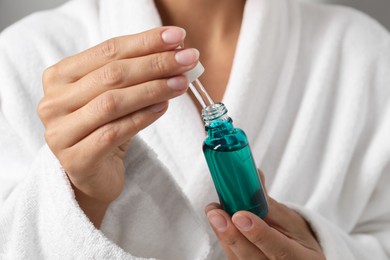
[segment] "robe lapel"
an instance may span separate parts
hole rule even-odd
[[[272,143],[270,142],[276,130],[276,125],[284,107],[283,104],[287,96],[288,81],[292,78],[294,68],[299,35],[295,31],[292,39],[288,31],[289,27],[290,17],[286,16],[289,6],[288,1],[280,0],[269,1],[263,0],[247,0],[244,11],[244,15],[232,69],[223,101],[227,107],[236,127],[244,129],[247,134],[253,150],[256,163],[260,167],[267,152]],[[168,169],[202,220],[206,224],[203,209],[207,203],[218,200],[202,151],[202,144],[205,137],[204,129],[198,112],[190,97],[186,94],[170,101],[169,109],[166,114],[155,123],[146,129],[140,132],[139,136],[155,151],[159,159]],[[112,0],[105,0],[102,8],[113,8],[112,13],[115,13],[115,17],[102,18],[103,35],[107,38],[119,35],[136,33],[156,27],[161,26],[161,20],[157,10],[152,0],[134,1],[114,0],[119,4],[112,4]]]

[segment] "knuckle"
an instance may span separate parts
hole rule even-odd
[[[58,136],[56,131],[52,128],[47,128],[44,134],[44,139],[45,137],[46,142],[52,151],[55,153],[58,151],[58,142],[57,138]]]
[[[131,131],[135,134],[134,135],[136,134],[143,129],[144,122],[145,120],[143,115],[139,113],[136,113],[129,117],[129,128],[133,130]]]
[[[62,152],[58,152],[57,155],[56,155],[61,164],[61,165],[68,175],[69,174],[73,174],[77,172],[78,172],[79,169],[78,168],[74,162],[74,159],[71,159],[77,157],[75,154],[63,151]]]
[[[49,145],[51,144],[51,140],[53,139],[54,134],[52,130],[50,129],[46,129],[45,133],[44,134],[45,139],[46,141]]]
[[[61,97],[48,96],[44,96],[39,102],[36,108],[37,112],[38,115],[44,125],[46,126],[46,125],[55,121],[61,117],[67,112],[66,109],[67,109],[63,104]]]
[[[112,92],[108,91],[101,95],[99,97],[97,101],[95,106],[93,106],[93,107],[95,111],[94,112],[99,115],[99,114],[108,115],[116,113],[116,112],[118,108],[118,104],[117,100],[115,96]]]
[[[152,70],[162,74],[167,73],[169,70],[169,65],[168,63],[165,55],[160,53],[161,54],[157,54],[152,58],[151,62],[151,66]]]
[[[100,48],[100,52],[102,56],[107,58],[108,59],[114,59],[117,57],[118,53],[118,39],[116,38],[112,38],[110,39],[105,41],[101,44]]]
[[[257,233],[252,235],[250,239],[250,241],[254,244],[263,244],[265,241],[265,237],[263,233],[257,232]]]
[[[145,88],[146,96],[148,99],[153,100],[157,100],[159,98],[160,94],[162,88],[156,84],[154,83],[150,83],[152,84],[146,84]]]
[[[230,247],[234,247],[237,243],[238,241],[236,237],[232,236],[227,236],[223,238],[224,243],[228,246]]]
[[[98,80],[104,82],[102,83],[108,85],[112,86],[115,86],[121,83],[124,75],[123,68],[119,65],[115,63],[109,63],[111,64],[105,66],[102,71]]]
[[[42,81],[44,88],[44,89],[48,87],[49,86],[54,83],[59,73],[58,69],[58,65],[54,65],[47,68],[43,71],[42,77]]]
[[[119,135],[120,132],[118,127],[113,124],[109,124],[104,126],[101,128],[101,134],[99,140],[101,142],[106,143],[110,143],[114,142],[118,139]]]
[[[275,259],[282,260],[294,259],[293,256],[292,252],[286,248],[281,248],[278,253]]]
[[[47,118],[47,111],[48,113],[47,103],[44,97],[43,99],[41,99],[37,106],[37,111],[38,115],[40,118],[42,120],[46,118]]]
[[[137,38],[139,41],[139,45],[140,45],[142,49],[146,50],[150,50],[152,47],[152,43],[150,37],[147,36],[149,35],[143,34],[141,35]]]
[[[38,102],[37,109],[38,115],[43,123],[45,123],[50,119],[52,114],[53,108],[52,102],[48,99],[44,97],[44,99],[43,97],[39,103]]]

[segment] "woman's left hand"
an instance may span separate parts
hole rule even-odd
[[[264,220],[249,212],[245,211],[241,211],[236,213],[231,217],[224,211],[220,207],[218,203],[212,203],[206,207],[206,212],[208,219],[224,250],[229,260],[236,259],[250,260],[255,259],[325,259],[323,252],[312,231],[309,225],[303,217],[283,204],[279,203],[268,196],[269,210],[268,214]]]

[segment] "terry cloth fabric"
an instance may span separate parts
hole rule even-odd
[[[351,9],[282,0],[247,0],[239,40],[227,89],[223,100],[236,126],[246,130],[257,165],[265,172],[270,195],[302,214],[312,226],[328,259],[388,259],[390,255],[390,190],[386,188],[390,181],[390,37],[388,32],[371,19]],[[32,15],[4,31],[0,37],[0,258],[21,259],[27,258],[74,259],[133,259],[137,257],[167,259],[224,259],[223,254],[204,216],[203,209],[206,204],[217,199],[201,150],[204,131],[196,108],[187,94],[173,100],[166,115],[135,138],[126,158],[126,184],[123,193],[110,207],[104,219],[101,230],[96,230],[78,206],[68,180],[61,166],[44,142],[44,130],[36,114],[36,106],[42,96],[41,75],[44,69],[65,57],[75,54],[106,39],[120,35],[136,33],[162,25],[154,1],[100,0],[76,0],[56,9]]]

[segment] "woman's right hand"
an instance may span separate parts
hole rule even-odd
[[[43,77],[44,96],[38,107],[38,113],[46,129],[45,136],[48,145],[63,166],[74,189],[77,201],[94,224],[98,227],[110,202],[117,198],[123,189],[125,168],[123,160],[130,141],[138,132],[153,123],[166,111],[169,99],[176,97],[186,92],[188,83],[183,73],[193,68],[198,63],[199,53],[196,49],[176,49],[184,42],[185,30],[175,27],[162,27],[138,34],[111,39],[81,53],[65,59],[45,71]]]

